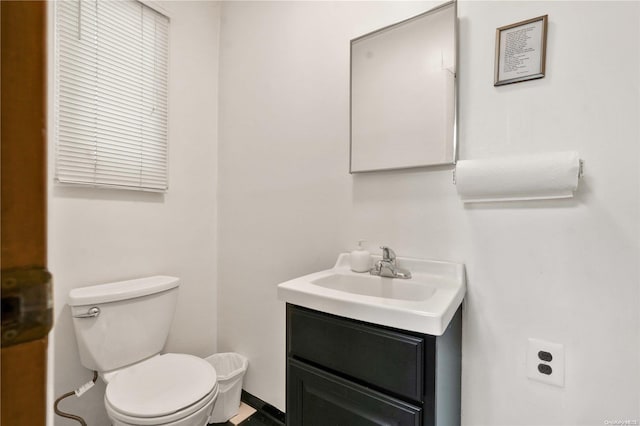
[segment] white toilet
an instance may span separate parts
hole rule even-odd
[[[214,368],[206,361],[193,355],[170,353],[160,354],[168,335],[176,305],[179,282],[178,278],[166,276],[165,275],[73,289],[68,296],[82,365],[91,370],[96,370],[107,384],[104,400],[107,412],[114,426],[151,425],[176,426],[203,426],[208,423],[218,392],[217,376]]]

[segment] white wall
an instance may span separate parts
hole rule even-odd
[[[638,138],[639,90],[639,3],[579,2],[556,3],[505,4],[491,11],[474,2],[461,8],[461,46],[470,46],[461,53],[461,85],[461,152],[463,158],[539,150],[576,149],[586,161],[586,176],[575,201],[466,210],[471,234],[470,274],[472,278],[464,340],[466,347],[463,402],[468,422],[516,424],[602,424],[605,420],[640,419],[637,382],[640,377],[638,302],[639,157]],[[503,24],[549,13],[548,74],[543,80],[496,89],[477,80],[490,80],[491,70],[477,66],[492,55],[492,42],[482,43],[481,34]],[[566,386],[562,390],[523,380],[525,338],[531,336],[566,344]],[[480,392],[491,404],[472,402]],[[515,397],[504,399],[502,390]]]
[[[429,8],[425,2],[236,2],[223,4],[220,61],[219,212],[219,348],[248,354],[251,365],[244,384],[248,391],[284,410],[284,304],[276,300],[276,285],[281,281],[331,266],[339,252],[351,249],[356,238],[369,239],[371,249],[383,242],[395,248],[399,255],[460,261],[467,265],[469,290],[464,311],[463,362],[463,424],[477,425],[603,424],[605,420],[640,419],[640,369],[639,266],[640,217],[639,82],[639,4],[635,2],[459,2],[460,30],[459,79],[459,142],[461,159],[562,150],[577,150],[586,161],[586,176],[573,200],[499,204],[465,207],[458,201],[448,168],[348,176],[349,39]],[[493,87],[495,28],[543,14],[549,14],[547,75],[544,79],[497,88]],[[566,385],[560,389],[526,379],[525,356],[528,336],[565,344]]]
[[[171,15],[169,100],[170,188],[165,194],[99,189],[71,188],[51,184],[49,200],[49,267],[54,277],[55,322],[52,345],[54,389],[55,397],[74,389],[91,378],[91,372],[81,367],[66,298],[71,288],[159,273],[181,277],[179,303],[166,349],[205,356],[216,351],[216,291],[216,231],[217,91],[219,3],[182,1],[158,3]],[[84,417],[89,425],[98,426],[109,424],[103,404],[104,385],[98,385],[80,399],[73,397],[61,403],[61,408]],[[55,425],[77,425],[77,423],[55,416]],[[54,160],[50,159],[50,179],[52,183]],[[54,141],[50,141],[50,158],[54,151]]]
[[[220,75],[219,187],[219,348],[249,355],[250,363],[244,387],[250,392],[284,410],[284,304],[276,300],[276,283],[310,272],[329,267],[353,239],[364,238],[374,240],[382,237],[393,246],[395,241],[369,231],[369,223],[385,215],[372,198],[365,195],[366,189],[355,191],[352,182],[366,185],[367,177],[352,179],[348,173],[348,145],[349,39],[391,22],[414,15],[426,7],[420,3],[406,3],[396,6],[386,3],[284,2],[224,2],[222,8]],[[388,194],[394,200],[401,194]]]

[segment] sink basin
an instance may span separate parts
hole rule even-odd
[[[354,273],[350,269],[348,252],[339,256],[335,266],[331,269],[314,273],[285,282],[278,285],[278,298],[289,303],[332,314],[381,325],[438,336],[443,334],[465,295],[466,285],[464,265],[456,263],[397,257],[398,265],[411,271],[412,279],[387,278],[371,275],[367,273]],[[374,255],[374,261],[380,259]]]
[[[410,280],[404,280],[380,277],[376,276],[334,273],[329,275],[318,278],[310,281],[314,285],[343,292],[359,295],[398,300],[411,301],[424,301],[433,295],[436,291],[435,287],[424,282],[418,282]]]

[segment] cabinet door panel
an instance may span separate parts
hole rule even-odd
[[[305,360],[369,384],[381,390],[419,402],[424,399],[424,386],[425,345],[434,345],[434,341],[419,337],[332,316],[322,314],[306,309],[288,305],[288,355]]]
[[[292,426],[420,426],[422,409],[365,387],[352,383],[326,372],[297,361],[289,359],[288,368],[287,399],[287,425]]]

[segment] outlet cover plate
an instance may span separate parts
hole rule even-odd
[[[565,360],[564,345],[533,338],[528,338],[527,363],[527,378],[560,387],[564,387],[564,380]],[[540,358],[539,353],[541,351],[548,352],[552,357],[551,361],[546,361]],[[551,367],[551,374],[545,374],[539,371],[539,365]]]

